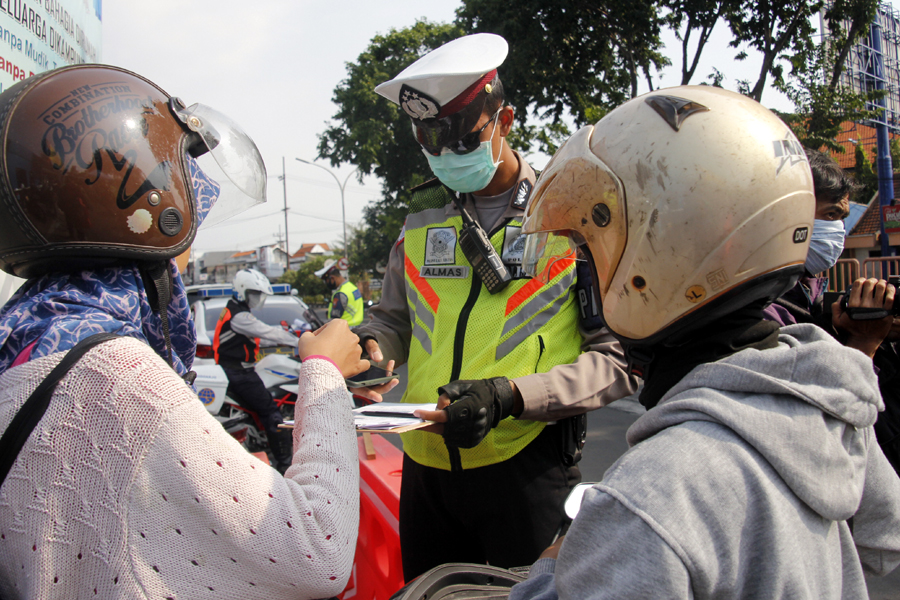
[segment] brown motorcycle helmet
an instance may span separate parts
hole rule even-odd
[[[26,279],[49,272],[93,268],[124,261],[162,261],[183,253],[194,239],[197,228],[197,211],[186,154],[197,155],[207,151],[199,134],[193,132],[174,112],[185,107],[153,83],[134,73],[111,66],[86,64],[66,67],[39,74],[16,84],[0,95],[0,269]]]

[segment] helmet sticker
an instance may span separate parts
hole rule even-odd
[[[717,291],[727,285],[729,280],[727,273],[724,269],[719,269],[708,274],[707,273],[706,279],[713,291]]]
[[[139,209],[127,218],[127,224],[130,230],[135,233],[140,234],[146,233],[151,228],[153,221],[151,213],[145,209]]]
[[[110,119],[124,113],[155,112],[154,100],[149,96],[140,96],[124,83],[109,82],[102,84],[86,84],[60,99],[44,110],[40,118],[47,127],[42,137],[42,149],[54,168],[65,172],[74,164],[85,170],[91,169],[95,171],[94,179],[86,181],[89,186],[99,180],[102,173],[110,168],[123,174],[117,197],[117,208],[126,209],[152,189],[170,190],[171,166],[165,161],[159,164],[139,183],[129,179],[147,172],[136,168],[137,153],[130,147],[132,140],[148,137],[148,124],[146,119]],[[129,194],[126,190],[136,190]]]
[[[793,242],[796,244],[802,243],[806,241],[808,237],[808,227],[801,227],[794,230],[793,236]]]
[[[705,288],[699,285],[692,286],[686,291],[685,296],[688,301],[692,303],[698,303],[704,300],[706,296],[706,292]]]
[[[701,112],[709,112],[708,108],[696,102],[675,96],[658,95],[646,99],[645,102],[650,106],[677,132],[685,119],[694,114]]]
[[[774,152],[775,159],[779,159],[779,164],[776,170],[776,176],[781,173],[784,167],[789,164],[792,167],[799,163],[808,161],[802,145],[789,131],[784,139],[773,142]]]
[[[401,89],[400,94],[400,106],[411,118],[421,120],[435,118],[439,114],[441,107],[439,103],[427,95],[404,84]]]

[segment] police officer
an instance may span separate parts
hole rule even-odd
[[[548,285],[523,275],[523,213],[536,178],[532,168],[504,142],[515,121],[512,107],[506,105],[497,69],[508,53],[505,39],[488,33],[459,38],[426,55],[375,91],[398,105],[412,119],[413,131],[436,178],[414,189],[405,226],[390,254],[381,303],[371,311],[372,320],[356,330],[369,356],[382,364],[388,359],[409,363],[409,380],[403,402],[435,402],[438,388],[443,409],[423,416],[443,423],[432,432],[416,431],[403,434],[404,459],[400,509],[400,532],[404,574],[408,580],[444,562],[482,562],[509,567],[532,562],[555,534],[564,518],[560,507],[571,486],[578,482],[576,428],[584,418],[568,419],[634,392],[636,381],[627,374],[621,347],[600,326],[590,299],[589,281],[576,275],[576,262],[571,255],[554,266]]]
[[[254,316],[251,310],[262,306],[267,296],[274,293],[268,279],[260,272],[254,269],[243,269],[236,274],[233,283],[233,295],[220,315],[216,328],[213,343],[216,363],[222,367],[229,381],[229,392],[233,392],[239,404],[257,414],[264,426],[270,449],[275,459],[274,467],[283,473],[291,465],[291,432],[278,427],[283,421],[280,410],[254,368],[261,339],[293,347],[298,346],[298,338],[281,328],[267,325]]]
[[[362,324],[364,316],[364,305],[361,294],[355,285],[347,279],[348,262],[343,257],[339,262],[332,259],[327,260],[322,269],[316,271],[315,275],[323,279],[328,289],[332,291],[332,296],[327,312],[327,319],[341,318],[347,321],[351,327]]]

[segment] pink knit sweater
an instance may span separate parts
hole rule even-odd
[[[350,574],[358,526],[358,467],[355,434],[343,379],[337,369],[326,360],[308,360],[301,368],[292,466],[283,477],[247,453],[206,411],[196,396],[147,345],[125,337],[93,348],[63,379],[44,418],[32,434],[0,491],[0,598],[187,598],[323,598],[339,593]],[[17,409],[63,355],[58,353],[11,369],[0,376],[0,428],[5,429]]]

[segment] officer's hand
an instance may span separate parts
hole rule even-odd
[[[886,310],[889,314],[884,318],[872,320],[854,320],[836,301],[832,306],[832,319],[835,329],[846,336],[845,345],[860,350],[872,358],[879,346],[891,330],[893,318],[890,314],[893,304],[895,292],[894,286],[888,284],[885,280],[858,278],[853,284],[847,304],[847,308],[869,308]]]
[[[441,395],[438,406],[445,404],[445,400],[451,403],[442,410],[432,411],[416,411],[416,415],[426,420],[432,420],[443,424],[443,428],[432,426],[428,429],[437,432],[440,428],[447,447],[472,448],[478,445],[493,427],[497,426],[500,421],[513,413],[517,393],[512,383],[506,377],[496,377],[491,379],[477,380],[457,380],[439,388],[438,391]]]
[[[377,342],[374,338],[368,338],[363,343],[363,348],[372,361],[377,363],[383,361],[383,355]],[[391,370],[392,367],[388,367],[387,370]]]
[[[340,318],[330,321],[314,332],[303,333],[298,342],[298,354],[301,360],[313,355],[318,355],[327,357],[337,366],[344,378],[350,377],[364,371],[369,368],[369,361],[361,358],[361,349],[358,336],[350,331],[348,323]]]
[[[373,402],[383,402],[382,395],[390,391],[399,384],[399,379],[394,379],[384,384],[370,387],[355,387],[351,389],[353,395],[362,397],[370,400]],[[395,362],[394,360],[389,360],[385,369],[389,375],[393,373]]]

